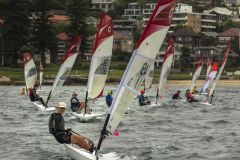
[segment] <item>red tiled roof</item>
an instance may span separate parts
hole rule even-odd
[[[3,20],[0,19],[0,23],[3,23]]]
[[[70,19],[66,16],[64,15],[53,15],[53,17],[48,18],[51,20],[65,21],[68,21]]]
[[[114,31],[114,39],[122,39],[122,38],[127,39],[131,39],[133,38],[126,35],[124,35],[118,32]],[[87,40],[91,40],[96,39],[96,34],[93,35],[87,38],[89,39]]]
[[[67,40],[68,38],[68,37],[65,33],[61,33],[55,36],[61,40]]]
[[[239,33],[235,28],[231,28],[229,29],[224,32],[217,35],[218,36],[222,37],[221,36],[223,37],[226,36],[239,36]]]

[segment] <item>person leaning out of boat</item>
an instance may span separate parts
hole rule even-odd
[[[25,89],[23,88],[21,92],[21,95],[25,95]]]
[[[71,108],[73,112],[75,112],[80,113],[81,111],[85,106],[85,102],[81,101],[78,101],[80,100],[76,97],[78,96],[75,92],[72,94],[71,103]]]
[[[106,97],[106,103],[108,106],[109,108],[111,106],[113,98],[112,95],[112,91],[110,90],[109,89],[108,94]]]
[[[36,101],[40,101],[41,102],[44,107],[45,105],[45,103],[41,97],[39,97],[36,93],[37,88],[38,90],[38,86],[39,85],[35,84],[33,89],[31,89],[29,95],[30,99],[32,102]]]
[[[144,95],[145,91],[143,90],[141,90],[141,95],[139,97],[139,102],[140,106],[146,105],[150,105],[151,102],[150,101],[146,101],[149,99],[145,99]]]
[[[180,96],[181,91],[179,89],[172,97],[172,99],[182,99]]]
[[[192,94],[198,94],[200,92],[196,91],[196,86],[195,86],[192,92]]]
[[[189,88],[186,92],[185,97],[186,95],[187,101],[191,103],[192,102],[199,102],[197,99],[196,101],[192,95],[191,96],[190,90]]]
[[[79,146],[79,147],[88,150],[91,154],[95,149],[93,143],[92,146],[88,144],[83,136],[72,134],[72,129],[65,129],[65,121],[62,115],[65,111],[67,107],[65,103],[63,102],[59,102],[57,106],[57,111],[50,116],[49,121],[49,125],[48,123],[49,128],[49,132],[54,136],[57,141],[58,142],[62,144],[64,143],[69,144],[75,144]]]

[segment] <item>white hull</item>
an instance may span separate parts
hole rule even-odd
[[[212,106],[214,105],[207,102],[192,102],[191,105],[195,107],[208,106]]]
[[[104,114],[94,114],[93,112],[90,114],[84,114],[86,115],[75,113],[77,112],[72,112],[72,114],[77,118],[81,120],[79,121],[87,121],[97,117],[99,117],[103,115],[106,115]]]
[[[148,106],[161,106],[161,104],[158,104],[154,103],[150,105]]]
[[[124,113],[127,114],[131,114],[135,112],[135,111],[129,108],[128,108],[126,112]]]
[[[37,90],[37,92],[42,92],[44,90]]]
[[[88,153],[86,150],[82,149],[78,149],[74,147],[73,146],[68,144],[64,144],[65,148],[67,152],[70,156],[72,158],[76,160],[96,160],[95,152],[92,154]],[[113,151],[112,153],[104,154],[99,154],[99,160],[116,160],[121,158],[115,153]]]
[[[209,93],[202,93],[199,95],[207,95]]]
[[[49,107],[45,108],[42,104],[38,104],[35,102],[34,101],[34,105],[37,110],[42,111],[53,111],[57,109],[54,107]]]

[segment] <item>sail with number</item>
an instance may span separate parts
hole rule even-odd
[[[90,69],[88,78],[87,91],[87,100],[89,100],[94,99],[98,97],[102,94],[106,81],[109,68],[111,60],[112,53],[113,39],[114,34],[113,29],[112,18],[107,15],[103,13],[102,14],[97,35],[96,34],[96,39],[92,56]]]
[[[196,85],[198,79],[201,73],[201,72],[203,65],[203,55],[201,54],[196,68],[195,71],[195,73],[194,73],[190,87],[190,92],[192,93],[193,90],[195,85]]]
[[[165,54],[163,63],[160,76],[159,81],[158,89],[157,94],[157,100],[158,98],[158,97],[162,97],[162,94],[167,81],[167,79],[169,75],[171,68],[172,61],[174,52],[174,42],[172,38],[170,36],[168,44],[166,51],[166,54]]]
[[[56,77],[49,95],[48,99],[56,96],[56,95],[59,91],[66,79],[71,70],[74,63],[76,59],[79,52],[81,41],[82,39],[77,35],[76,35],[65,57]]]
[[[42,86],[43,76],[43,69],[42,62],[39,62],[39,70],[40,84],[40,90]]]
[[[23,59],[24,73],[25,79],[27,90],[31,88],[33,88],[34,85],[37,79],[37,70],[32,57],[31,57],[30,53],[23,53]]]
[[[211,88],[208,94],[208,97],[212,96],[212,95],[219,80],[221,76],[226,63],[229,51],[230,46],[230,42],[229,42],[225,55],[221,65],[221,67],[215,80],[214,83]]]
[[[214,63],[206,80],[202,89],[202,92],[205,92],[206,88],[207,89],[214,79],[217,73],[218,67],[218,65],[215,61]]]
[[[210,58],[207,58],[206,63],[206,78],[207,78],[210,72],[211,68],[211,63]]]
[[[154,65],[152,65],[149,72],[148,73],[146,77],[145,82],[144,89],[148,89],[152,87],[153,78],[154,70]]]

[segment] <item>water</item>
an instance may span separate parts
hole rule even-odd
[[[236,160],[240,159],[240,131],[239,118],[240,110],[239,87],[217,87],[215,93],[214,101],[215,107],[193,107],[188,103],[170,100],[172,95],[179,88],[182,92],[182,96],[187,87],[169,87],[164,93],[161,107],[139,107],[137,98],[133,101],[130,107],[136,111],[132,114],[125,114],[117,130],[120,134],[120,137],[112,136],[107,137],[102,146],[101,153],[116,152],[125,160],[135,159],[142,160],[182,160],[191,159],[195,160],[202,159],[221,160],[232,159]],[[0,137],[1,141],[0,150],[0,159],[15,160],[33,160],[50,160],[54,159],[59,160],[71,159],[64,149],[64,146],[57,143],[53,136],[48,133],[48,120],[51,113],[46,113],[35,110],[33,105],[27,96],[20,96],[20,92],[23,86],[1,86],[0,93],[1,100],[0,115]],[[71,128],[76,132],[91,139],[97,144],[106,115],[87,123],[82,123],[72,115],[69,107],[64,115],[66,128]],[[62,101],[69,105],[72,92],[76,91],[79,95],[80,100],[84,100],[86,86],[63,86],[59,94],[54,100],[49,102],[49,105],[56,105],[58,101]],[[107,112],[108,108],[105,103],[105,99],[103,98],[94,102],[99,106],[93,106],[95,113]],[[43,86],[44,92],[37,93],[43,96],[45,100],[51,87],[52,86]],[[118,86],[106,86],[104,93],[106,96],[107,90],[112,89],[114,94]],[[156,91],[156,87],[147,91],[147,95],[155,95]],[[204,102],[205,97],[197,97]],[[151,101],[156,98],[150,97]]]

